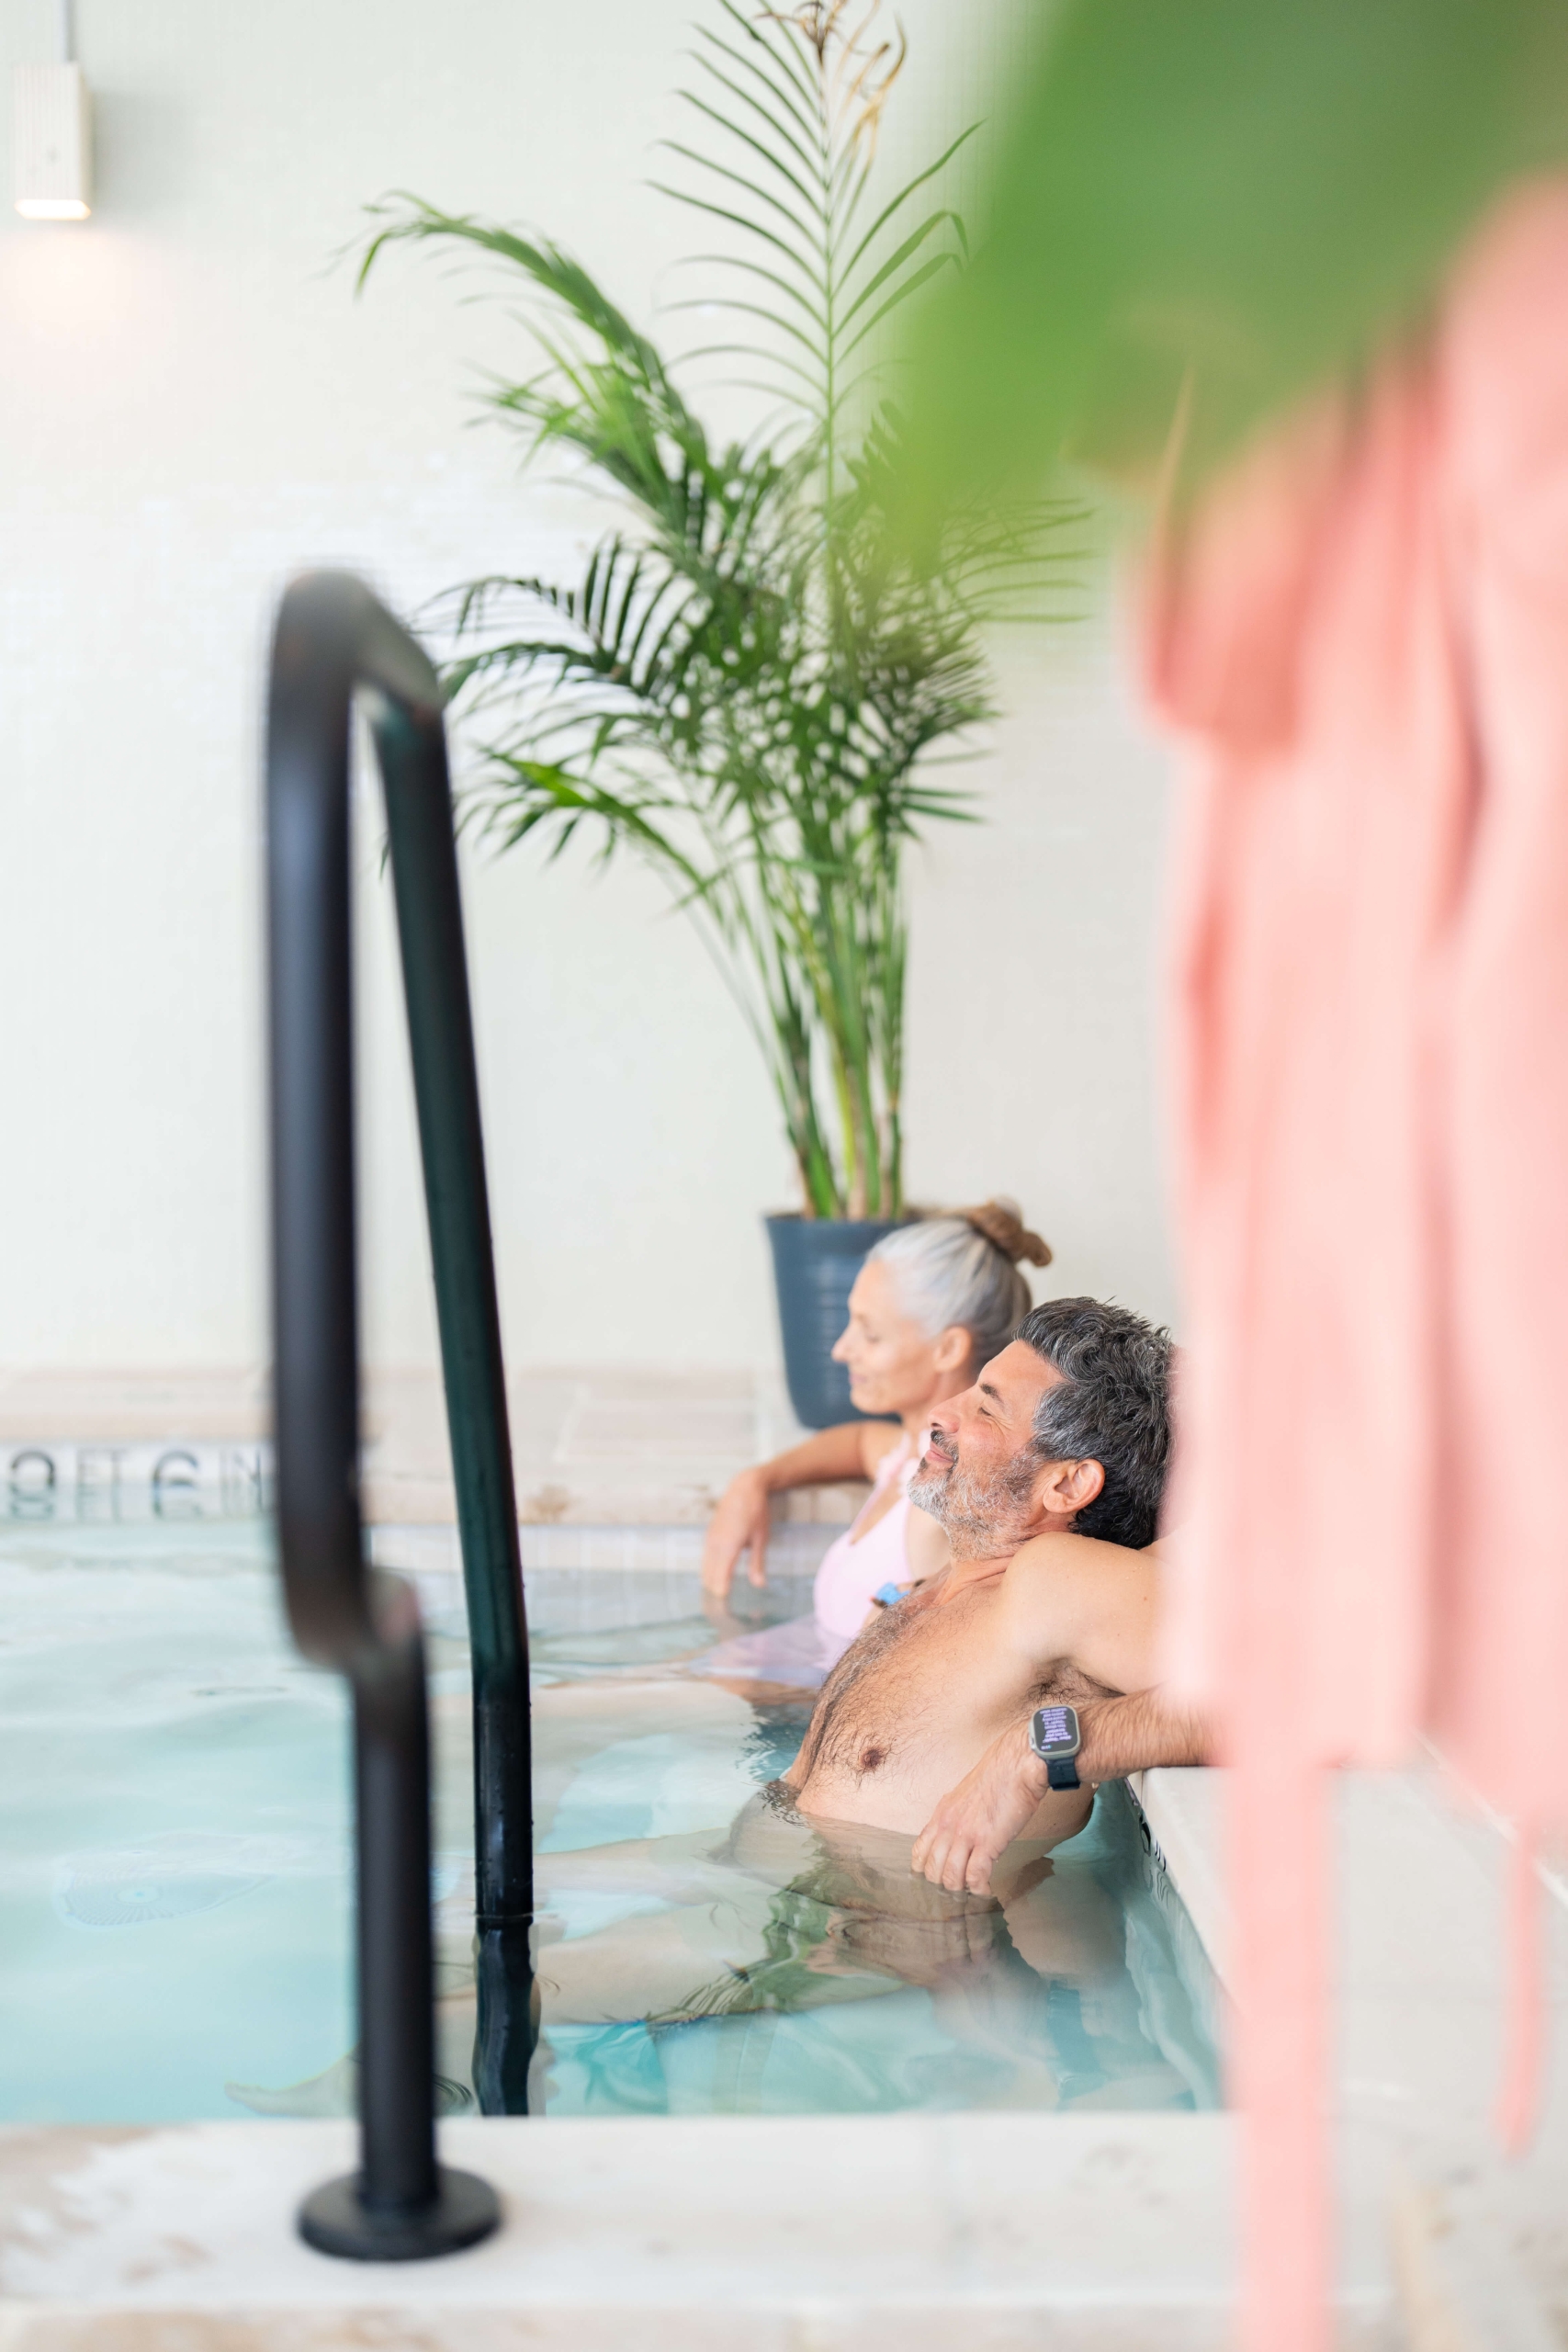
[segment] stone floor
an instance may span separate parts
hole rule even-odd
[[[302,2194],[353,2162],[352,2127],[333,2123],[212,2124],[142,2132],[0,2131],[0,2341],[8,2352],[318,2352],[371,2346],[429,2352],[1221,2352],[1229,2337],[1231,2127],[1227,2117],[989,2115],[462,2121],[443,2127],[445,2159],[489,2177],[505,2205],[502,2233],[469,2253],[414,2266],[338,2263],[307,2251],[292,2232]],[[1395,2352],[1370,2248],[1347,2290],[1343,2352]]]
[[[779,1384],[752,1372],[666,1372],[601,1369],[521,1372],[509,1380],[508,1396],[520,1518],[526,1525],[701,1525],[737,1471],[794,1442],[801,1436]],[[403,1524],[449,1522],[455,1514],[440,1383],[434,1374],[382,1372],[367,1382],[367,1503],[373,1520]],[[816,1489],[793,1498],[789,1517],[840,1522],[852,1516],[855,1503],[840,1489]]]

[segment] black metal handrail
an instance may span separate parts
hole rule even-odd
[[[266,761],[276,1430],[280,1552],[290,1624],[303,1651],[346,1674],[353,1687],[356,1761],[361,2173],[316,2192],[301,2212],[301,2231],[322,2250],[378,2259],[433,2253],[471,2242],[495,2224],[496,2202],[485,2184],[435,2165],[427,1706],[423,1640],[413,1589],[367,1566],[358,1492],[359,1358],[355,1239],[349,791],[351,715],[356,695],[367,712],[383,779],[470,1628],[473,1676],[479,2018],[475,2081],[485,2111],[523,2112],[534,2036],[528,1947],[533,1905],[526,1633],[455,839],[438,679],[421,650],[357,579],[326,571],[293,582],[279,609],[273,646]]]

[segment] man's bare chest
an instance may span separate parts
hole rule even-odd
[[[915,1774],[953,1750],[981,1747],[1027,1709],[1052,1699],[1069,1702],[1106,1695],[1108,1691],[1069,1659],[1031,1662],[1003,1638],[998,1613],[998,1589],[976,1586],[946,1601],[920,1597],[890,1611],[865,1631],[841,1661],[825,1688],[789,1782],[798,1791]]]
[[[997,1642],[991,1595],[976,1592],[944,1605],[906,1603],[866,1631],[841,1662],[823,1691],[801,1755],[803,1773],[863,1778],[908,1756],[912,1749],[962,1733],[982,1718],[1021,1701],[1029,1680],[1027,1671]]]

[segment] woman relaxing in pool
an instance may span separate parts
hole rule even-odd
[[[764,1583],[771,1496],[795,1487],[869,1477],[874,1488],[853,1525],[830,1546],[818,1573],[813,1595],[817,1623],[845,1644],[861,1630],[877,1595],[921,1581],[945,1565],[947,1544],[935,1521],[911,1511],[906,1488],[918,1459],[919,1436],[933,1408],[971,1385],[978,1367],[998,1352],[1031,1305],[1018,1260],[1048,1265],[1052,1253],[1039,1236],[1025,1229],[1014,1203],[998,1200],[951,1215],[927,1217],[898,1228],[870,1251],[850,1294],[850,1320],[831,1353],[849,1368],[852,1400],[861,1413],[898,1418],[854,1422],[824,1430],[732,1480],[714,1514],[705,1547],[703,1583],[711,1594],[727,1594],[742,1553],[750,1552],[750,1581]]]

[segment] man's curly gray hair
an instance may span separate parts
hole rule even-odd
[[[1015,1336],[1063,1375],[1042,1397],[1033,1419],[1033,1450],[1040,1462],[1096,1459],[1105,1472],[1102,1490],[1073,1521],[1074,1532],[1139,1549],[1154,1542],[1172,1446],[1169,1387],[1174,1350],[1169,1332],[1117,1306],[1081,1296],[1043,1301],[1021,1319]]]

